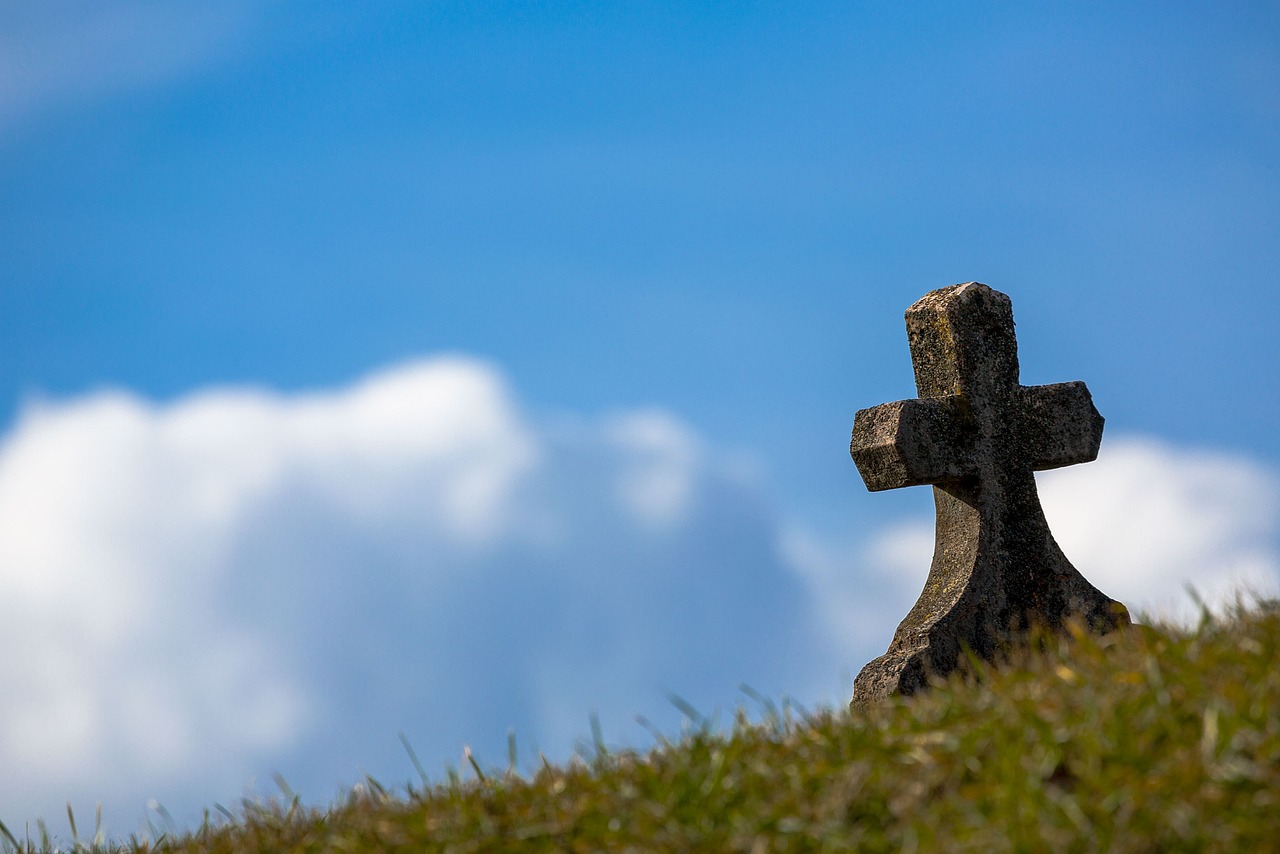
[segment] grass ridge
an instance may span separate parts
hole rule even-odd
[[[370,780],[327,808],[305,807],[295,795],[247,804],[188,833],[146,840],[75,842],[69,850],[197,852],[480,851],[716,850],[721,851],[1280,851],[1280,602],[1238,605],[1220,619],[1205,613],[1196,628],[1137,627],[1101,639],[1080,632],[1044,638],[998,667],[979,666],[913,698],[895,700],[863,712],[823,709],[810,712],[757,697],[764,717],[753,721],[742,708],[726,730],[702,721],[647,751],[609,750],[593,726],[593,752],[563,765],[545,763],[528,777],[513,767],[486,770],[471,756],[475,780],[458,775],[396,793]],[[20,841],[0,827],[0,851],[55,851],[49,839]]]

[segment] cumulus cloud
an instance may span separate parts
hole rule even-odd
[[[632,715],[663,716],[668,691],[707,709],[734,701],[740,680],[772,693],[806,689],[814,641],[804,630],[805,592],[771,542],[776,522],[757,485],[717,459],[685,425],[660,410],[536,423],[517,406],[496,369],[472,359],[442,358],[403,366],[330,393],[285,396],[249,389],[210,390],[162,407],[119,391],[27,408],[0,449],[0,682],[0,797],[11,825],[37,815],[56,816],[69,798],[82,813],[103,799],[114,831],[131,832],[150,797],[190,821],[201,807],[238,798],[248,780],[277,771],[312,799],[325,800],[365,771],[400,782],[411,775],[396,733],[405,731],[424,760],[438,769],[468,742],[496,763],[504,758],[508,727],[527,745],[564,757],[595,711],[613,739],[642,734]]]
[[[1280,487],[1273,472],[1247,459],[1220,452],[1181,448],[1156,439],[1128,437],[1105,444],[1097,462],[1039,474],[1043,506],[1056,539],[1077,568],[1108,594],[1151,616],[1186,620],[1194,618],[1199,609],[1187,587],[1211,606],[1220,606],[1243,590],[1274,596],[1280,589],[1280,557],[1277,553],[1277,521],[1280,517]]]
[[[611,742],[647,740],[633,716],[644,713],[669,732],[679,720],[668,693],[709,712],[739,701],[738,683],[805,702],[840,701],[856,668],[883,648],[924,581],[932,544],[932,519],[905,519],[867,540],[820,533],[781,513],[753,468],[720,452],[669,412],[645,410],[599,416],[533,415],[519,405],[497,368],[472,358],[443,357],[400,366],[324,393],[284,395],[246,388],[208,389],[163,406],[117,390],[26,408],[0,448],[0,799],[8,825],[61,814],[67,799],[84,815],[101,799],[112,833],[135,831],[148,799],[157,799],[185,824],[216,803],[235,802],[252,780],[269,792],[274,771],[312,801],[324,801],[368,772],[391,784],[413,775],[396,734],[404,732],[429,768],[441,771],[468,743],[485,762],[503,763],[510,728],[526,764],[540,751],[564,759],[596,713]],[[1249,461],[1137,439],[1108,440],[1099,461],[1041,477],[1050,522],[1069,557],[1102,589],[1138,608],[1159,606],[1189,581],[1210,596],[1243,578],[1261,586],[1277,581],[1275,477]]]

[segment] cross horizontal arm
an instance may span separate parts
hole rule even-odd
[[[855,416],[850,453],[869,491],[878,491],[908,486],[936,483],[962,478],[977,471],[966,439],[973,433],[959,425],[958,396],[902,400],[858,411]]]
[[[1095,407],[1085,383],[1079,381],[1019,388],[1023,406],[1024,427],[1033,468],[1043,470],[1092,461],[1098,456],[1104,420]]]

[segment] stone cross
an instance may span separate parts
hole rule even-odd
[[[850,452],[866,485],[872,491],[932,483],[936,512],[935,552],[922,595],[898,628],[887,652],[865,666],[856,679],[852,705],[862,705],[893,694],[910,694],[926,686],[929,674],[944,675],[955,668],[966,650],[992,661],[1012,640],[1034,626],[1058,630],[1072,619],[1101,634],[1130,623],[1127,609],[1092,586],[1069,562],[1051,535],[1039,501],[1033,472],[1096,459],[1104,423],[1084,382],[1021,386],[1010,297],[973,281],[931,291],[908,309],[905,316],[919,398],[889,403],[856,412]]]

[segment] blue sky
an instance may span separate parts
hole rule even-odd
[[[227,4],[3,3],[0,15],[0,511],[11,544],[0,558],[0,601],[32,626],[10,678],[31,686],[27,705],[0,703],[0,718],[33,724],[26,742],[1,744],[0,818],[12,825],[104,800],[113,830],[132,832],[149,797],[187,818],[278,771],[319,801],[367,771],[395,780],[412,776],[395,733],[405,731],[434,771],[471,743],[500,761],[508,726],[563,756],[597,709],[609,734],[639,742],[634,713],[673,723],[663,692],[682,690],[707,707],[731,707],[739,681],[807,703],[839,702],[855,669],[883,648],[928,568],[929,491],[867,495],[846,453],[854,410],[914,393],[901,312],[928,289],[979,279],[1013,297],[1025,383],[1085,379],[1108,423],[1102,458],[1044,487],[1051,524],[1084,574],[1145,604],[1184,582],[1276,581],[1280,224],[1280,13],[1273,4],[697,4]],[[79,765],[50,756],[55,719],[102,749]],[[164,714],[148,725],[125,698],[151,691]],[[69,640],[37,627],[67,620],[87,628]],[[377,653],[334,641],[335,624]],[[226,761],[202,766],[201,740]],[[479,625],[484,644],[456,645]]]

